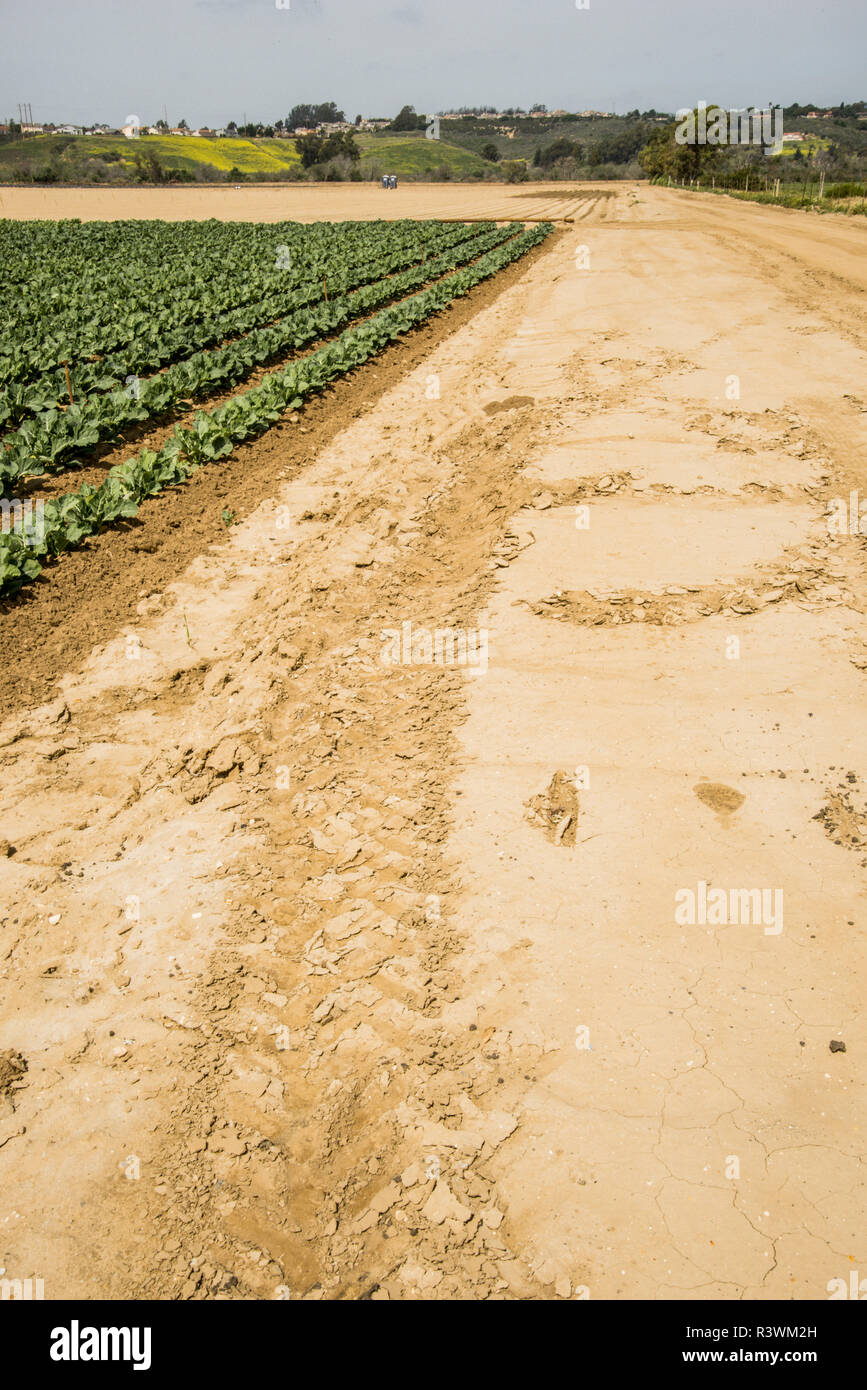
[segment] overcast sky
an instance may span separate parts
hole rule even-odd
[[[867,0],[592,0],[581,10],[570,0],[287,0],[205,0],[0,0],[0,118],[17,114],[18,102],[30,101],[35,120],[120,125],[131,114],[150,124],[167,111],[169,123],[224,125],[229,119],[270,122],[286,114],[296,102],[334,100],[348,115],[393,115],[406,102],[426,113],[459,105],[529,106],[541,101],[551,108],[617,110],[688,107],[703,99],[738,107],[797,101],[825,104],[867,98]]]

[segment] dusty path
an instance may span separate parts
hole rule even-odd
[[[0,1262],[9,1277],[43,1276],[48,1297],[826,1297],[827,1282],[864,1267],[862,920],[867,760],[857,718],[867,666],[863,538],[828,534],[826,504],[865,482],[863,292],[856,284],[861,227],[651,190],[619,191],[616,204],[557,242],[470,322],[457,329],[290,480],[62,680],[62,697],[0,727],[2,878],[0,1070]],[[383,664],[383,629],[488,631],[487,671]],[[730,925],[676,920],[676,893],[770,889],[764,918]]]

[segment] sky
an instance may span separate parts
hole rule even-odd
[[[23,0],[0,0],[0,119],[18,115],[18,102],[30,102],[35,121],[122,124],[132,114],[148,125],[166,113],[169,124],[224,126],[229,120],[273,122],[299,102],[335,101],[347,116],[393,116],[406,102],[425,114],[466,104],[626,111],[693,107],[701,98],[730,108],[811,101],[821,105],[867,98],[867,0],[579,0],[509,0]]]

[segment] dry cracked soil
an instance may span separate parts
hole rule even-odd
[[[105,535],[0,614],[6,664],[0,744],[0,1264],[8,1277],[44,1277],[47,1298],[270,1299],[825,1299],[828,1281],[865,1266],[863,927],[867,757],[859,716],[867,672],[865,549],[855,495],[867,477],[867,230],[854,219],[782,212],[699,194],[618,184],[615,196],[577,198],[555,235],[533,256],[189,489],[154,503],[140,527]]]

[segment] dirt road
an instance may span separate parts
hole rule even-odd
[[[867,669],[863,537],[828,526],[865,480],[865,227],[704,197],[623,185],[416,361],[299,467],[290,432],[257,507],[167,584],[157,562],[128,622],[92,613],[89,645],[37,707],[12,708],[0,729],[3,1017],[0,1026],[0,1263],[8,1277],[42,1276],[47,1297],[268,1298],[827,1298],[828,1282],[865,1269],[863,936],[867,754],[859,720]],[[123,572],[130,537],[115,537],[102,565]],[[437,629],[442,655],[469,653],[467,664],[428,662]]]

